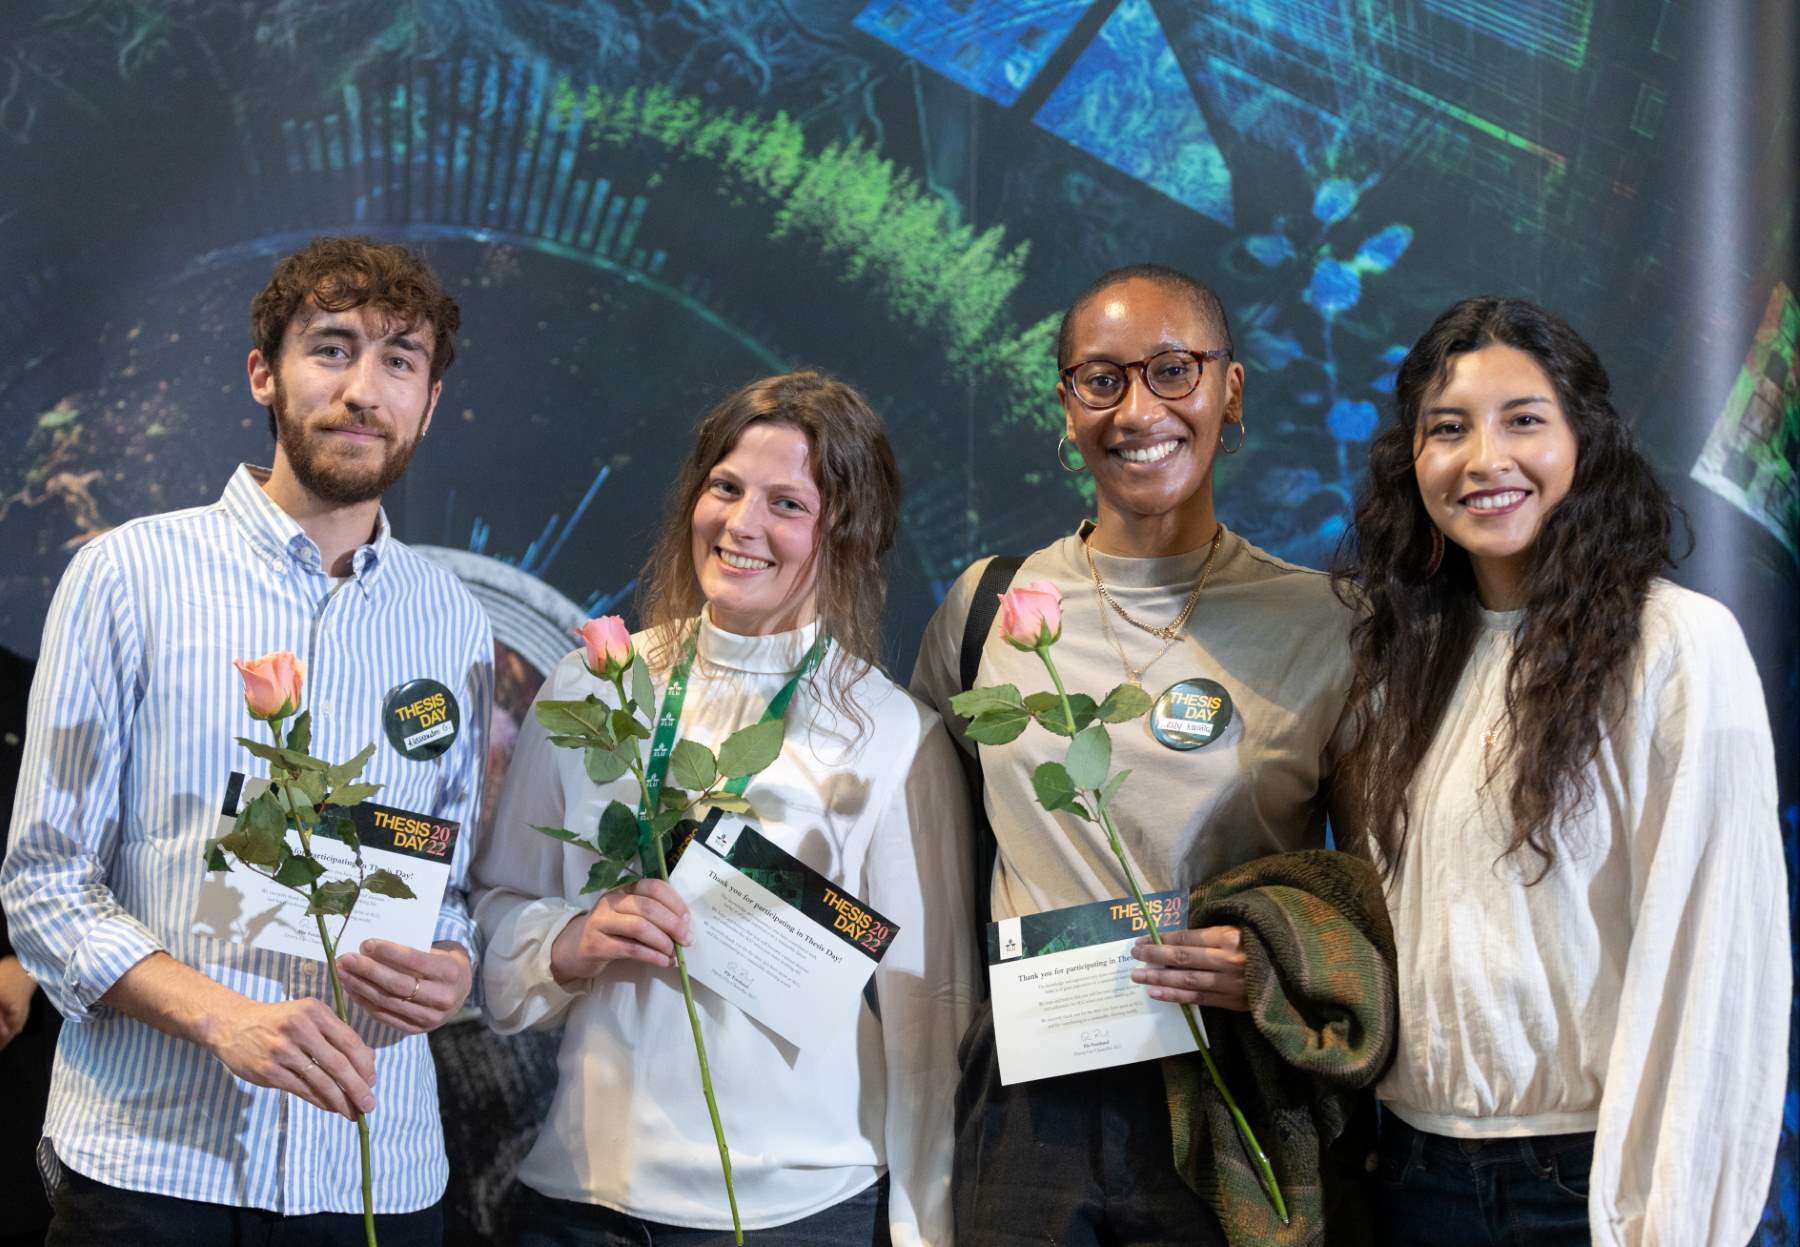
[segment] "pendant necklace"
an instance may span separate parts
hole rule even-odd
[[[1174,620],[1160,627],[1144,623],[1131,615],[1113,596],[1102,581],[1091,547],[1084,540],[1083,545],[1100,609],[1103,630],[1121,661],[1128,683],[1141,688],[1143,676],[1165,655],[1181,637],[1183,628],[1190,618],[1207,583],[1224,531],[1221,524],[1215,532],[1197,582]],[[1148,661],[1136,667],[1130,663],[1107,608],[1132,626],[1162,640],[1163,644]]]

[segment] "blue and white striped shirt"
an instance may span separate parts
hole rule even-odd
[[[231,770],[268,774],[233,738],[266,739],[267,728],[249,718],[233,661],[286,648],[306,661],[305,704],[313,711],[312,753],[337,762],[376,742],[364,779],[382,784],[381,803],[462,823],[436,936],[477,948],[463,890],[481,787],[492,686],[492,646],[486,616],[458,581],[391,538],[384,513],[373,541],[355,551],[353,576],[334,583],[310,538],[260,489],[258,469],[239,468],[215,505],[132,520],[77,552],[57,591],[46,622],[0,894],[18,955],[65,1017],[43,1135],[56,1160],[109,1186],[291,1214],[361,1211],[356,1127],[285,1093],[242,1082],[207,1052],[96,1003],[123,973],[158,949],[263,1003],[331,994],[323,964],[189,933],[204,876],[203,856]],[[352,1023],[377,1052],[376,1109],[370,1115],[377,1211],[412,1211],[437,1201],[448,1181],[433,1063],[425,1036],[400,1037],[352,1007]],[[408,761],[381,730],[382,703],[389,689],[420,676],[442,681],[460,700],[463,728],[450,750],[431,762]]]

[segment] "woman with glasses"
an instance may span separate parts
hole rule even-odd
[[[701,422],[641,578],[642,630],[631,639],[652,667],[659,721],[709,749],[767,715],[786,724],[780,755],[742,790],[762,835],[898,927],[864,994],[820,994],[809,1034],[787,1040],[697,982],[694,991],[748,1242],[802,1246],[947,1244],[955,1046],[970,1013],[968,808],[962,775],[940,721],[876,668],[884,580],[878,568],[895,535],[900,494],[896,465],[880,420],[856,390],[811,371],[757,381],[728,397]],[[638,805],[633,777],[596,785],[579,750],[556,748],[534,715],[523,725],[493,827],[473,865],[476,916],[485,938],[484,1011],[499,1031],[562,1024],[558,1083],[545,1125],[520,1172],[524,1201],[510,1241],[528,1247],[720,1247],[733,1241],[726,1191],[673,952],[705,937],[677,891],[654,877],[593,896],[583,891],[595,853],[533,829],[565,826],[587,836],[611,799]],[[618,699],[574,651],[547,679],[539,700]]]
[[[1372,440],[1370,471],[1358,500],[1345,588],[1368,608],[1353,638],[1362,727],[1339,773],[1340,834],[1370,852],[1384,873],[1400,961],[1400,1042],[1393,1068],[1381,1083],[1383,1244],[1670,1244],[1739,1247],[1753,1234],[1767,1197],[1786,1079],[1791,969],[1773,754],[1763,692],[1740,628],[1726,607],[1667,582],[1673,502],[1635,446],[1596,353],[1562,320],[1525,301],[1478,297],[1447,309],[1398,367],[1394,419]]]
[[[1187,888],[1257,856],[1323,846],[1327,779],[1350,678],[1346,640],[1349,618],[1323,575],[1279,561],[1226,528],[1215,513],[1214,456],[1235,453],[1245,444],[1244,368],[1234,360],[1226,317],[1214,292],[1192,278],[1162,266],[1140,265],[1108,272],[1080,294],[1061,322],[1057,389],[1067,423],[1057,453],[1065,470],[1091,475],[1097,518],[1023,560],[1013,583],[1049,582],[1061,593],[1063,616],[1056,661],[1068,687],[1101,692],[1128,680],[1161,700],[1194,693],[1219,699],[1210,736],[1150,728],[1158,716],[1113,732],[1113,767],[1133,772],[1110,808],[1144,890]],[[1164,1076],[1156,1061],[1003,1087],[996,1062],[991,1016],[983,1010],[966,1041],[959,1096],[955,1207],[959,1240],[989,1246],[1128,1242],[1141,1246],[1224,1242],[1216,1215],[1175,1170]],[[991,879],[981,879],[995,920],[1121,897],[1128,887],[1103,838],[1072,814],[1043,812],[1032,789],[1032,767],[1048,759],[1019,744],[979,750],[985,805],[998,851]],[[1136,978],[1154,1001],[1244,1010],[1248,1002],[1236,928],[1173,932],[1165,948],[1139,944]],[[912,689],[941,710],[963,749],[974,752],[949,704],[963,686],[961,649],[971,604],[988,563],[983,559],[955,583],[923,639]],[[1006,646],[996,630],[982,645],[976,684],[1038,686],[1043,672],[1036,656]]]

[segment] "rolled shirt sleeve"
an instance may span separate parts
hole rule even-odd
[[[123,581],[100,544],[79,551],[53,597],[29,705],[21,769],[0,889],[16,953],[62,1015],[73,1024],[91,1020],[99,1000],[127,970],[165,946],[150,929],[120,905],[107,884],[121,836],[120,774],[142,679],[142,647]]]
[[[487,949],[481,975],[483,1016],[494,1030],[506,1034],[559,1021],[579,994],[556,982],[549,965],[552,944],[569,921],[587,912],[564,899],[564,844],[533,829],[537,826],[564,826],[566,799],[556,751],[535,714],[536,701],[570,697],[562,682],[580,668],[572,653],[545,682],[521,726],[489,835],[478,849],[472,870],[473,910]]]

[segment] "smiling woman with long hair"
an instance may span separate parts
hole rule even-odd
[[[971,990],[966,790],[940,721],[879,671],[880,561],[893,543],[899,508],[899,477],[881,421],[852,387],[810,371],[756,381],[726,398],[699,425],[642,576],[642,624],[632,644],[648,657],[661,713],[678,719],[680,737],[715,749],[792,687],[781,754],[745,790],[760,834],[893,922],[899,933],[875,970],[869,997],[821,996],[807,1041],[798,1047],[701,985],[695,991],[744,1224],[753,1243],[927,1247],[949,1241],[950,1117],[957,1040],[968,1015]],[[708,1247],[733,1241],[726,1195],[673,952],[696,936],[686,903],[668,883],[649,877],[592,897],[583,890],[595,854],[533,830],[546,824],[589,832],[610,800],[638,801],[632,777],[594,784],[578,750],[557,749],[533,716],[523,727],[493,826],[473,865],[476,915],[488,945],[482,975],[486,1016],[499,1031],[563,1024],[558,1083],[544,1128],[519,1173],[527,1192],[511,1243],[603,1247],[649,1242]],[[539,700],[618,696],[573,651],[546,680]],[[685,665],[684,701],[662,696]]]
[[[1561,320],[1528,302],[1480,297],[1445,311],[1399,366],[1394,419],[1375,437],[1339,587],[1365,611],[1353,634],[1359,731],[1340,771],[1341,841],[1370,854],[1386,875],[1400,962],[1401,1042],[1382,1087],[1383,1244],[1743,1244],[1766,1199],[1784,1083],[1790,973],[1772,747],[1759,679],[1736,621],[1721,604],[1666,582],[1674,504],[1634,445],[1596,353]]]

